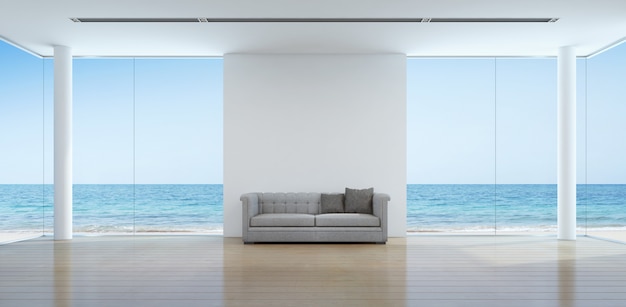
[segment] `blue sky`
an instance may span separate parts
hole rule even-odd
[[[408,132],[408,183],[510,183],[556,183],[556,59],[480,59],[409,59],[408,64]]]
[[[472,58],[468,59],[420,59],[407,59],[407,176],[410,183],[556,183],[556,62],[555,58],[517,59]],[[74,67],[74,183],[168,183],[222,183],[222,81],[222,59],[128,59],[75,59]],[[0,41],[0,183],[31,183],[52,182],[52,60],[38,58]],[[579,183],[626,183],[626,139],[622,135],[626,128],[626,45],[621,45],[590,59],[578,61]]]
[[[136,183],[222,183],[222,129],[223,125],[222,94],[222,61],[213,59],[81,59],[74,61],[74,155],[75,181],[85,183],[133,183],[133,169]]]
[[[588,94],[587,117],[587,138],[588,142],[587,151],[587,179],[589,183],[626,183],[626,138],[624,134],[626,130],[626,44],[622,44],[588,60],[587,67],[587,90]]]
[[[108,183],[191,183],[221,183],[223,175],[222,129],[223,125],[222,90],[222,59],[75,59],[73,65],[73,107],[74,183]],[[0,183],[41,183],[44,178],[46,183],[52,183],[53,101],[53,61],[40,59],[0,41],[0,170]],[[45,167],[41,151],[45,151]]]
[[[43,134],[44,128],[43,114],[44,102],[44,79],[43,74],[45,62],[31,55],[0,41],[0,183],[41,183],[43,179],[43,162],[42,151],[44,147],[44,138]]]
[[[469,59],[408,59],[407,145],[408,183],[458,184],[491,183],[513,184],[518,183],[556,183],[556,112],[557,62],[555,58],[481,58]],[[577,179],[579,183],[626,183],[626,140],[623,136],[626,126],[626,44],[622,44],[594,57],[577,61],[577,120],[578,150]]]

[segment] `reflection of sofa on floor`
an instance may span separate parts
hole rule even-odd
[[[242,238],[245,243],[264,242],[366,242],[385,243],[387,239],[387,204],[390,199],[388,195],[383,193],[373,193],[373,189],[358,190],[346,189],[346,194],[300,193],[248,193],[241,196],[243,208],[243,229]]]

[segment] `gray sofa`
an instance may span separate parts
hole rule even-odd
[[[267,242],[370,242],[384,244],[387,240],[387,207],[390,197],[383,193],[372,193],[370,213],[322,213],[329,210],[322,208],[322,193],[248,193],[241,196],[243,217],[242,239],[244,243]],[[334,194],[324,194],[325,199],[331,195],[345,195],[334,192]]]

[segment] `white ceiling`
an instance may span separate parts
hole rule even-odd
[[[0,0],[0,37],[40,56],[53,56],[53,45],[63,45],[71,47],[75,56],[222,56],[228,53],[403,53],[409,56],[555,56],[560,46],[573,46],[578,56],[587,56],[626,38],[626,0],[362,0],[58,0]],[[557,23],[73,23],[71,17],[96,18],[396,18],[561,18]]]

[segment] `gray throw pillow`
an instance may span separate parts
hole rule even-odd
[[[344,213],[344,194],[321,194],[321,214],[328,213]]]
[[[359,213],[372,214],[373,212],[372,204],[373,194],[373,188],[359,190],[355,189],[345,188],[345,213]]]

